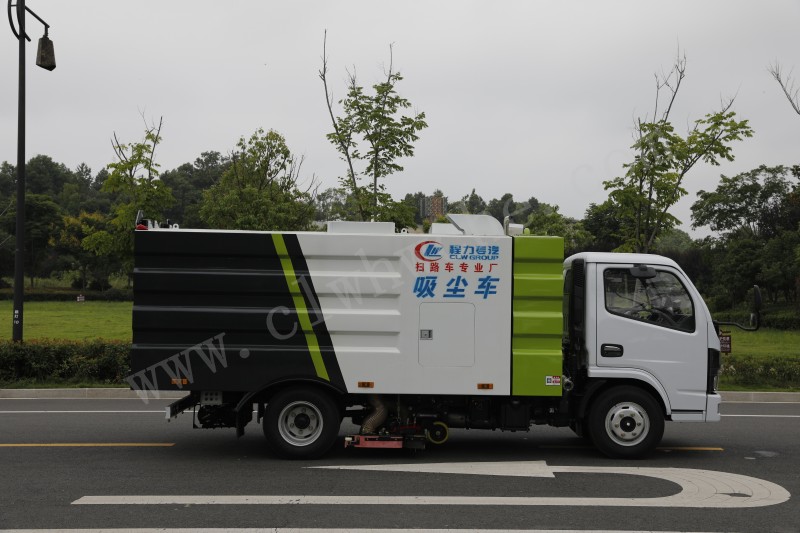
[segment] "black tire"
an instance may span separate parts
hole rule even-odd
[[[320,390],[308,387],[283,389],[268,400],[263,421],[264,434],[271,451],[282,457],[292,459],[314,459],[320,457],[330,450],[337,439],[341,422],[341,411],[330,395]]]
[[[650,394],[639,388],[631,386],[618,386],[602,392],[594,401],[588,417],[588,428],[594,445],[607,456],[614,458],[635,458],[644,456],[653,450],[661,441],[664,430],[664,415],[659,402]]]

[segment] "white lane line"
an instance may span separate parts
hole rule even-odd
[[[723,400],[722,404],[768,404],[766,405],[773,404],[797,404],[797,401],[727,401]]]
[[[95,414],[102,413],[119,414],[142,413],[155,413],[164,414],[163,408],[162,410],[8,410],[0,411],[0,414],[64,414],[68,413],[77,414]]]
[[[800,415],[776,415],[754,414],[723,414],[722,417],[729,417],[762,418],[800,418]]]
[[[326,528],[322,529],[314,528],[277,527],[266,528],[146,528],[114,528],[92,529],[0,529],[0,533],[46,533],[58,531],[62,533],[396,533],[409,530],[404,528],[388,529]],[[477,533],[481,532],[498,533],[504,532],[523,533],[692,533],[677,531],[628,530],[616,529],[612,530],[588,529],[413,529],[414,533]]]

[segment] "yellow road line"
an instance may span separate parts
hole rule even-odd
[[[141,443],[0,443],[0,447],[169,447],[174,446],[175,443],[147,443],[143,442]]]

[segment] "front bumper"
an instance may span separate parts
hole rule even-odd
[[[707,395],[706,416],[706,422],[717,422],[721,420],[720,407],[722,401],[722,397],[716,393]]]

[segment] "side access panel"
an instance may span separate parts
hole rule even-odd
[[[513,276],[514,280],[512,307],[513,318],[512,333],[512,396],[562,396],[562,336],[563,318],[562,311],[563,275],[562,271],[564,243],[561,237],[541,237],[519,236],[514,238]]]
[[[506,235],[402,234],[387,235],[303,233],[298,236],[318,298],[317,302],[325,321],[348,392],[368,394],[428,394],[505,396],[511,393],[511,349],[512,239]]]

